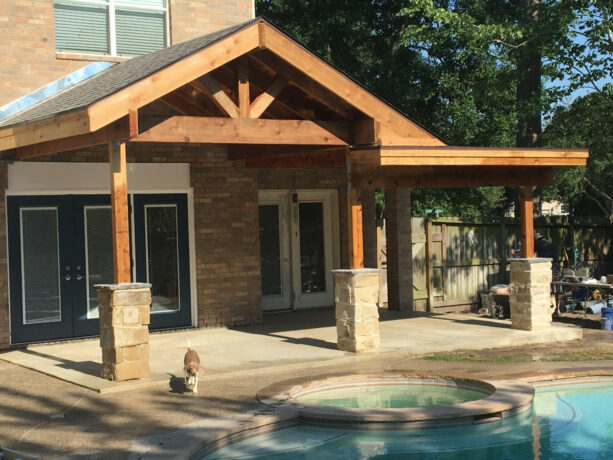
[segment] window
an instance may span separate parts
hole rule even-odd
[[[167,0],[54,0],[54,7],[56,51],[61,52],[95,54],[115,56],[136,56],[148,53],[165,47],[168,42],[168,13]]]

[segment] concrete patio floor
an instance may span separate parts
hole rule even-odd
[[[35,345],[0,353],[0,359],[62,380],[101,393],[135,389],[183,377],[182,363],[187,341],[198,351],[208,376],[230,376],[237,373],[258,372],[268,369],[286,370],[314,363],[349,364],[359,359],[359,355],[340,351],[336,349],[336,332],[333,309],[326,309],[265,315],[263,324],[233,329],[194,329],[150,334],[150,361],[152,376],[150,380],[113,382],[99,378],[101,353],[98,338],[61,343]],[[575,340],[583,337],[581,328],[554,323],[548,331],[528,332],[511,329],[509,320],[496,320],[469,314],[454,315],[420,314],[405,315],[381,309],[380,327],[381,345],[379,356],[400,351],[410,356],[464,349],[483,349]]]

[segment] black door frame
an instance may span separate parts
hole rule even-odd
[[[80,194],[74,195],[7,195],[7,237],[8,241],[11,333],[11,344],[17,344],[99,335],[99,318],[87,319],[87,279],[85,275],[85,237],[84,218],[85,206],[99,206],[110,205],[110,195]],[[56,207],[58,215],[58,226],[61,321],[43,323],[23,324],[23,308],[21,258],[21,229],[20,208]],[[188,194],[184,192],[164,194],[130,194],[134,204],[133,219],[135,230],[130,232],[134,237],[134,259],[136,263],[136,281],[146,280],[143,251],[145,242],[144,227],[144,204],[171,204],[177,206],[179,265],[180,275],[179,282],[181,309],[176,313],[152,313],[150,329],[159,329],[191,326],[191,273],[189,241]]]
[[[191,326],[191,287],[188,214],[187,194],[181,193],[167,193],[165,194],[133,194],[133,203],[134,234],[145,235],[141,238],[135,238],[134,254],[136,271],[135,282],[148,282],[147,273],[145,222],[145,215],[144,211],[146,205],[169,205],[176,206],[177,212],[177,229],[179,264],[178,262],[179,278],[179,292],[180,310],[175,312],[152,312],[150,319],[150,329],[162,329]]]

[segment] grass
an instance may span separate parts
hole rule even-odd
[[[609,353],[605,353],[593,352],[595,353],[586,352],[574,354],[571,352],[568,354],[561,356],[541,357],[536,359],[532,356],[482,356],[471,354],[436,354],[421,356],[422,360],[444,361],[455,362],[490,362],[494,363],[515,362],[531,362],[535,361],[550,362],[596,361],[605,360],[613,360],[613,354]]]
[[[445,361],[479,362],[529,362],[533,360],[528,358],[509,357],[505,356],[493,357],[480,356],[468,354],[436,354],[432,355],[425,355],[420,358],[424,360]]]

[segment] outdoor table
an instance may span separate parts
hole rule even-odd
[[[553,281],[551,285],[555,298],[555,313],[558,318],[560,314],[559,309],[560,300],[563,298],[564,293],[563,290],[565,286],[571,289],[578,288],[584,288],[586,292],[597,289],[602,295],[603,300],[608,301],[613,295],[613,284],[601,283],[573,282],[569,281]],[[586,304],[587,302],[587,294],[586,296]],[[585,308],[584,313],[585,315]]]

